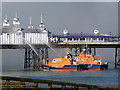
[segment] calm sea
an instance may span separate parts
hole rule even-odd
[[[109,69],[107,70],[94,70],[78,71],[25,71],[20,69],[23,69],[24,61],[24,50],[2,50],[2,68],[4,69],[2,74],[6,76],[11,76],[20,77],[31,78],[38,79],[53,80],[60,81],[71,82],[85,84],[90,84],[103,86],[118,87],[119,81],[119,70],[114,68],[114,49],[97,49],[97,53],[102,56],[104,60],[102,61],[106,61],[109,62]],[[53,56],[51,53],[49,54],[54,57],[51,58],[54,58],[56,56],[53,52]],[[62,53],[61,53],[60,56],[67,55]],[[61,48],[58,52],[63,52]]]
[[[62,81],[69,82],[78,83],[85,84],[98,85],[103,86],[118,87],[118,69],[109,69],[107,70],[94,70],[78,71],[29,71],[17,70],[13,70],[3,71],[3,76],[9,76],[22,77],[27,78],[40,79],[51,80]]]

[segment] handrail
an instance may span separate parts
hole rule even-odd
[[[10,80],[14,81],[27,82],[40,83],[48,84],[48,86],[52,86],[53,84],[57,85],[61,85],[62,87],[65,86],[69,86],[80,87],[93,88],[110,88],[112,87],[108,87],[93,85],[83,84],[71,83],[67,82],[55,81],[49,80],[35,79],[24,78],[16,77],[12,77],[4,76],[0,76],[0,79],[3,80],[10,81]]]

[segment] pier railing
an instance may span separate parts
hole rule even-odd
[[[66,82],[55,81],[49,80],[35,79],[24,78],[16,77],[1,76],[0,77],[1,80],[5,80],[7,82],[1,82],[4,83],[0,85],[4,85],[1,87],[8,88],[15,86],[17,86],[13,88],[25,88],[25,87],[30,88],[32,87],[37,89],[38,88],[42,88],[37,85],[43,83],[44,84],[48,84],[48,87],[45,88],[56,88],[52,86],[54,85],[58,85],[62,86],[58,88],[69,88],[69,86],[72,86],[70,88],[83,88],[92,89],[90,88],[104,89],[102,88],[106,89],[106,88],[110,90],[113,90],[113,88],[109,87],[99,86],[95,85],[81,84]],[[25,83],[28,82],[35,83],[31,85],[31,84],[26,85]],[[12,81],[18,81],[20,82],[16,82],[16,85],[15,82]],[[115,89],[117,90],[117,88]],[[20,84],[20,87],[19,86]]]

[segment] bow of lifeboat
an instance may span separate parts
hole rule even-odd
[[[49,63],[43,66],[58,68],[62,68],[66,65],[70,65],[71,63],[69,59],[67,58],[62,57],[58,58],[54,58],[51,62],[47,62]]]

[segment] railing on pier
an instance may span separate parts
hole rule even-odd
[[[1,80],[6,80],[6,82],[2,82],[4,83],[0,85],[4,85],[1,87],[8,88],[12,87],[16,88],[26,88],[24,87],[28,88],[32,87],[33,88],[37,88],[35,89],[40,88],[38,84],[42,83],[47,84],[48,84],[48,87],[45,88],[56,88],[52,86],[55,85],[60,85],[62,86],[57,88],[69,88],[68,86],[73,86],[71,87],[70,88],[87,88],[88,89],[95,88],[99,89],[102,88],[100,89],[104,88],[113,89],[111,87],[107,87],[94,85],[81,84],[73,83],[65,82],[55,81],[49,80],[35,79],[24,78],[16,77],[1,76],[0,77]],[[35,83],[31,85],[31,84],[26,85],[26,84],[24,83],[29,82]],[[14,81],[20,81],[18,82],[13,82]],[[12,82],[10,82],[11,80]],[[20,84],[20,87],[19,86]]]
[[[50,42],[53,43],[61,43],[61,42],[65,43],[66,42],[70,43],[74,42],[72,43],[77,42],[92,42],[90,43],[95,42],[106,42],[104,43],[111,42],[120,42],[120,36],[116,36],[106,35],[108,36],[102,35],[92,35],[94,36],[90,35],[71,35],[67,34],[69,35],[54,35],[50,37]]]

